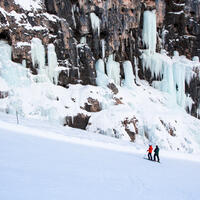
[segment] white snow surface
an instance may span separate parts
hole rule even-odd
[[[42,4],[41,0],[14,0],[16,4],[20,5],[24,10],[29,10],[27,11],[33,10],[42,9],[41,3]]]
[[[20,125],[16,124],[15,117],[10,115],[0,114],[0,199],[7,200],[15,199],[16,200],[42,200],[69,199],[78,200],[82,199],[93,200],[108,200],[112,199],[119,200],[123,199],[152,200],[167,200],[171,199],[192,200],[199,200],[200,159],[198,155],[191,155],[172,152],[166,152],[161,149],[160,152],[161,163],[154,162],[143,159],[146,155],[146,149],[139,149],[132,143],[122,141],[112,138],[71,128],[55,126],[41,121],[20,119]]]

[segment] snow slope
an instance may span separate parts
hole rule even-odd
[[[124,199],[153,200],[167,199],[195,200],[199,199],[200,160],[199,156],[166,152],[160,151],[161,160],[161,164],[148,161],[143,158],[142,150],[136,148],[135,144],[92,133],[84,134],[87,132],[70,128],[56,127],[54,125],[36,121],[20,120],[21,125],[15,125],[15,118],[8,115],[0,114],[0,199],[7,200],[15,199],[16,200],[40,200],[71,199],[75,200],[84,199],[90,200]],[[172,159],[171,155],[175,156]],[[179,159],[182,157],[186,159]]]
[[[168,93],[159,91],[152,87],[151,88],[147,82],[137,79],[137,86],[132,79],[135,76],[129,76],[130,80],[125,81],[126,85],[117,86],[119,92],[115,94],[105,86],[84,86],[79,84],[73,85],[69,85],[69,88],[65,88],[52,83],[57,81],[55,74],[60,73],[56,66],[56,62],[52,63],[52,67],[44,66],[45,60],[38,54],[33,52],[33,57],[39,64],[38,75],[31,74],[30,70],[21,64],[15,63],[11,60],[11,56],[12,48],[4,41],[0,41],[0,92],[7,92],[8,96],[0,99],[0,111],[11,114],[17,113],[25,118],[47,120],[61,125],[66,124],[66,117],[71,116],[72,118],[80,113],[89,117],[89,122],[86,128],[89,132],[99,133],[130,141],[130,138],[127,133],[126,128],[130,130],[135,136],[135,142],[142,147],[150,143],[154,145],[158,144],[163,148],[170,150],[194,153],[200,152],[200,137],[199,133],[200,127],[200,121],[197,119],[187,114],[185,110],[172,100]],[[101,112],[88,112],[85,108],[85,103],[90,105],[89,98],[99,101]],[[32,39],[33,49],[35,51],[35,44],[39,48],[38,52],[43,52],[44,48],[39,39]],[[128,61],[123,64],[127,71],[128,75],[132,69],[131,63]],[[110,69],[118,65],[111,56],[108,65]],[[54,54],[54,48],[50,48],[50,55]],[[104,78],[109,82],[113,82],[104,74]],[[125,129],[124,121],[129,121],[127,126]],[[114,74],[117,81],[119,73]]]

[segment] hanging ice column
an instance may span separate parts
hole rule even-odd
[[[143,51],[142,57],[143,69],[149,69],[151,72],[151,77],[162,81],[154,81],[153,86],[161,91],[169,93],[171,97],[171,100],[184,108],[189,107],[189,110],[191,110],[193,101],[188,95],[186,98],[185,89],[185,81],[189,85],[190,82],[194,75],[194,71],[193,70],[195,67],[200,65],[198,58],[196,58],[192,61],[187,59],[183,56],[179,56],[178,52],[174,51],[174,57],[172,58],[166,55],[164,50],[161,50],[161,53],[156,53],[156,15],[155,11],[144,11],[144,20],[142,36],[143,36],[143,42],[147,49]]]
[[[32,62],[34,66],[38,65],[39,70],[42,69],[46,68],[45,67],[45,50],[43,45],[40,39],[36,38],[33,38],[31,41],[31,52]]]
[[[118,62],[114,61],[113,56],[114,55],[110,55],[106,64],[106,68],[108,77],[113,80],[115,81],[113,82],[117,85],[120,85],[120,64]]]
[[[177,89],[176,94],[176,98],[178,105],[182,106],[184,109],[185,105],[185,101],[186,97],[185,92],[185,66],[184,64],[179,62],[175,62],[173,65],[174,73],[173,71],[174,75],[175,81],[174,79]]]
[[[152,11],[146,11],[144,12],[143,21],[143,32],[142,30],[143,43],[145,44],[149,51],[149,53],[155,53],[156,49],[156,43],[157,39],[156,34],[157,36],[156,19],[156,11],[154,10]]]
[[[108,85],[109,83],[108,77],[106,76],[105,72],[105,68],[104,61],[101,59],[100,59],[96,62],[95,66],[97,75],[96,82],[96,84],[99,86],[103,86],[103,87]]]
[[[173,63],[170,57],[166,56],[165,53],[159,54],[161,53],[156,53],[157,32],[156,21],[156,11],[154,10],[152,11],[146,11],[144,12],[143,23],[143,33],[142,31],[143,42],[147,49],[143,51],[142,57],[143,69],[149,69],[151,72],[152,79],[154,76],[157,80],[158,79],[162,78],[162,81],[157,81],[153,82],[153,86],[158,89],[162,91],[167,92],[172,96],[172,100],[175,101],[176,97],[175,84],[174,85],[173,70]]]
[[[134,74],[133,73],[133,69],[132,65],[130,61],[125,61],[123,64],[123,66],[125,77],[124,85],[129,87],[133,87],[135,84],[134,80],[135,78]]]
[[[98,60],[95,65],[96,69],[97,75],[96,81],[97,85],[102,86],[106,86],[110,83],[109,82],[113,81],[116,85],[120,85],[120,64],[117,62],[113,60],[113,55],[110,55],[107,62],[106,61],[106,66],[107,76],[105,73],[105,65],[103,60],[101,59]]]
[[[36,38],[33,38],[31,41],[31,52],[32,62],[34,67],[37,68],[38,72],[38,81],[44,81],[45,79],[46,72],[45,65],[45,50],[43,45],[40,39]]]
[[[58,78],[58,72],[56,70],[57,66],[58,68],[57,56],[55,50],[55,46],[53,44],[49,44],[48,47],[48,76],[51,82],[56,84],[57,86]]]
[[[100,20],[96,14],[92,12],[91,14],[90,12],[90,18],[93,32],[95,33],[97,31],[99,37],[100,33]]]
[[[105,55],[105,40],[103,39],[101,40],[102,52],[102,58],[104,61]]]
[[[33,38],[31,41],[31,53],[32,61],[33,65],[38,71],[37,81],[41,82],[45,82],[49,80],[53,83],[57,84],[58,80],[58,71],[55,69],[58,67],[57,56],[55,50],[55,48],[53,44],[49,44],[48,47],[48,69],[45,65],[45,49],[40,39],[36,38]]]

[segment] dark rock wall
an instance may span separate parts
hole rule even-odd
[[[176,50],[182,55],[186,55],[189,59],[190,58],[194,56],[200,56],[200,51],[198,47],[200,44],[200,12],[199,14],[200,9],[200,5],[199,1],[195,0],[168,0],[166,6],[166,15],[164,23],[165,29],[169,32],[166,34],[165,41],[165,46],[164,44],[165,49],[169,51],[172,54],[173,51]]]

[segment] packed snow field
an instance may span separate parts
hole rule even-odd
[[[70,128],[66,127],[60,127],[41,121],[20,119],[20,125],[16,124],[15,116],[0,114],[0,199],[7,200],[15,199],[16,200],[41,200],[69,199],[78,200],[82,199],[93,200],[121,199],[156,200],[164,199],[198,200],[200,195],[199,188],[199,179],[200,157],[196,155],[184,154],[160,150],[161,163],[154,162],[143,159],[146,149],[139,148],[136,144],[101,135]]]

